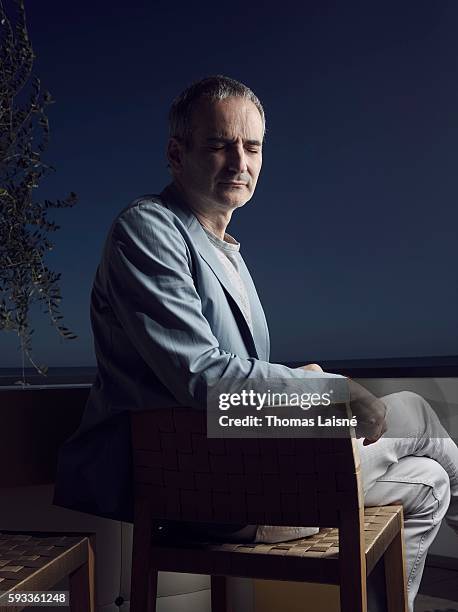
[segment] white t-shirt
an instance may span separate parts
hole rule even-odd
[[[251,331],[253,331],[250,305],[248,295],[245,284],[242,279],[239,272],[240,262],[240,243],[235,240],[231,235],[225,233],[223,241],[203,226],[202,226],[212,245],[218,258],[222,264],[227,274],[228,278],[239,297],[238,303]]]

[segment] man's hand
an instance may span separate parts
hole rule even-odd
[[[385,404],[366,389],[348,377],[349,392],[350,394],[350,405],[353,415],[357,418],[358,424],[356,428],[356,434],[358,438],[364,437],[363,445],[368,445],[377,441],[386,431],[386,423],[385,418],[386,412],[386,408]],[[324,370],[317,364],[308,364],[299,367],[304,370],[321,372]]]
[[[385,418],[386,414],[386,408],[385,404],[366,389],[348,377],[350,397],[350,406],[352,413],[357,419],[358,423],[356,429],[356,434],[358,438],[364,437],[363,445],[368,445],[377,441],[387,430]]]

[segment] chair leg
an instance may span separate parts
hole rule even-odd
[[[147,570],[145,566],[142,571],[142,575],[136,580],[132,580],[130,600],[130,612],[156,612],[157,589],[158,579],[158,571],[156,567],[151,567]]]
[[[366,562],[364,548],[364,531],[363,512],[360,507],[359,512],[349,511],[342,514],[339,533],[340,596],[340,604],[341,612],[367,612]]]
[[[71,612],[95,612],[95,537],[89,537],[88,542],[88,558],[86,562],[69,575],[69,588],[70,608]]]
[[[227,612],[227,584],[225,576],[217,576],[211,575],[211,612]]]
[[[151,567],[149,572],[148,579],[148,598],[146,612],[156,612],[157,591],[158,577],[158,571],[156,567]]]
[[[351,588],[346,588],[345,582],[340,584],[340,612],[367,612],[367,597],[366,592],[362,590],[352,591]]]
[[[153,564],[152,547],[153,525],[147,505],[138,504],[135,510],[132,558],[130,609],[131,612],[155,612],[156,608],[158,570]]]
[[[399,531],[388,547],[384,554],[385,576],[386,587],[387,609],[388,612],[407,612],[406,580],[405,565],[405,557],[403,531]]]

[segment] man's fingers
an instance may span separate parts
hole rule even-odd
[[[373,442],[377,441],[386,431],[386,423],[384,418],[376,419],[378,420],[372,419],[367,421],[357,417],[357,422],[356,431],[357,437],[361,438],[361,437]]]

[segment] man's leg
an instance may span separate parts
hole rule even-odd
[[[417,457],[409,456],[390,466],[384,475],[372,485],[365,495],[365,506],[385,505],[395,503],[402,504],[404,511],[404,528],[406,559],[406,566],[409,612],[413,611],[414,600],[419,589],[427,552],[437,533],[450,501],[450,487],[448,474],[437,462],[426,457]],[[384,609],[376,603],[383,600],[382,593],[373,593],[369,587],[369,600],[373,600],[370,611]]]
[[[444,469],[447,473],[450,481],[451,501],[446,518],[449,524],[458,532],[458,449],[441,424],[437,416],[427,402],[417,394],[405,391],[388,395],[381,398],[387,406],[387,431],[382,438],[375,443],[367,446],[362,446],[362,440],[359,440],[362,476],[364,492],[368,492],[390,467],[404,457],[411,455],[418,457],[429,457],[436,460]]]

